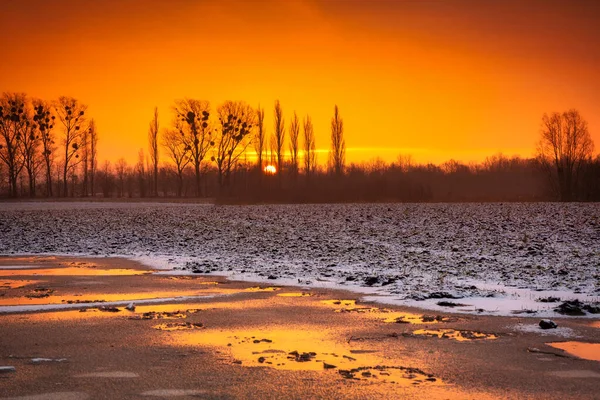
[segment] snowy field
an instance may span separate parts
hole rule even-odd
[[[398,204],[223,206],[188,204],[120,203],[0,203],[0,255],[41,254],[123,256],[140,260],[158,269],[174,269],[176,273],[206,273],[274,284],[292,284],[310,287],[335,287],[364,292],[369,300],[447,310],[440,302],[454,303],[453,311],[506,315],[513,313],[542,316],[553,315],[560,301],[578,299],[589,304],[600,301],[600,204]]]

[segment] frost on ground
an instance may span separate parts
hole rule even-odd
[[[562,301],[577,298],[587,301],[598,301],[600,276],[600,205],[544,203],[526,204],[392,204],[221,206],[185,204],[118,203],[4,203],[0,212],[0,254],[24,254],[119,255],[145,260],[156,267],[181,269],[187,272],[221,274],[237,279],[350,288],[412,304],[438,307],[440,301],[468,304],[476,311],[479,302],[486,305],[485,311],[505,313],[500,300],[510,300],[512,311],[548,313]]]

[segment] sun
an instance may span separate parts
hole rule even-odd
[[[276,174],[277,170],[275,166],[273,165],[267,165],[264,169],[264,173],[268,175],[272,175]]]

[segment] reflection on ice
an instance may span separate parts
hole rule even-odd
[[[307,292],[285,292],[287,293],[282,293],[276,295],[279,297],[308,297],[312,296],[312,294]]]
[[[40,283],[42,281],[36,280],[29,280],[9,279],[3,279],[5,280],[0,280],[0,290],[3,289],[11,289],[20,288],[31,285]]]
[[[53,295],[52,289],[46,289],[49,291],[39,291],[31,293],[25,297],[0,299],[0,305],[35,305],[58,304],[83,304],[113,302],[134,301],[152,299],[182,297],[180,296],[195,296],[203,293],[207,293],[207,291],[200,292],[196,290],[178,291],[142,292],[136,293],[114,293],[110,294],[98,293],[94,293],[83,295],[79,294],[69,295]]]
[[[545,343],[552,347],[560,349],[566,352],[579,358],[585,359],[589,360],[600,361],[600,343],[589,343],[583,342],[572,341],[568,342],[563,342]]]
[[[324,300],[320,303],[336,307],[335,313],[356,313],[363,314],[369,317],[382,320],[387,323],[431,324],[443,322],[457,322],[459,318],[437,315],[423,315],[398,311],[386,308],[370,307],[360,307],[356,305],[357,301],[355,300],[342,300],[335,299],[331,300]]]
[[[182,332],[166,339],[176,345],[217,347],[221,350],[227,349],[236,364],[254,367],[261,366],[284,370],[318,371],[333,370],[338,372],[342,378],[364,380],[375,379],[379,382],[385,382],[409,385],[422,384],[440,384],[441,382],[432,376],[418,369],[401,366],[391,366],[380,354],[355,348],[348,343],[334,340],[325,332],[310,326],[278,327],[244,330],[225,330],[207,329],[197,332]]]
[[[150,274],[152,272],[135,269],[107,269],[87,267],[59,267],[55,268],[38,268],[16,269],[4,269],[0,270],[0,276],[109,276],[120,275],[125,276]]]
[[[280,288],[278,287],[272,287],[254,286],[256,287],[251,287],[244,290],[251,292],[272,292],[280,290]]]

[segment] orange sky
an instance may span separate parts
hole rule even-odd
[[[213,107],[225,100],[243,100],[266,108],[267,131],[271,132],[274,100],[280,99],[288,122],[294,110],[301,116],[309,113],[314,121],[318,148],[329,148],[330,118],[337,103],[344,119],[348,161],[368,160],[378,156],[390,162],[399,154],[412,154],[417,161],[478,160],[498,152],[528,156],[533,155],[543,113],[576,107],[588,121],[592,137],[600,150],[600,3],[596,1],[493,1],[278,0],[217,1],[201,0],[5,1],[0,2],[0,35],[3,39],[0,60],[0,91],[18,91],[50,100],[66,94],[89,104],[89,115],[95,118],[100,133],[99,158],[136,160],[140,147],[147,148],[147,128],[155,106],[159,107],[162,127],[170,124],[172,100],[187,97],[209,100]]]

